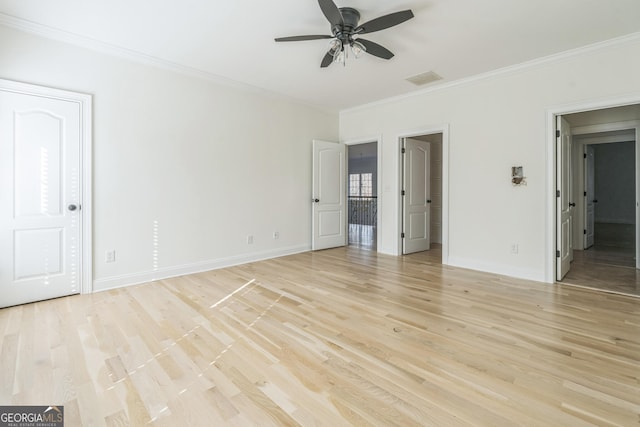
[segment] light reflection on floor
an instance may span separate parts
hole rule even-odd
[[[377,227],[369,225],[353,224],[349,224],[348,242],[350,246],[356,246],[365,249],[376,250],[377,246]]]

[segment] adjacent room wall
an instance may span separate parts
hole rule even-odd
[[[372,191],[374,196],[377,196],[378,189],[377,188],[378,177],[377,170],[377,163],[378,161],[377,156],[370,156],[362,157],[357,154],[354,154],[354,148],[359,146],[349,146],[348,173],[353,174],[372,173]],[[377,143],[366,143],[371,145],[377,147]]]
[[[640,97],[640,39],[637,35],[614,43],[591,48],[476,78],[447,87],[343,111],[340,115],[340,135],[342,140],[356,140],[367,135],[382,135],[381,148],[382,155],[381,223],[388,226],[380,228],[379,247],[383,253],[398,254],[399,176],[399,136],[434,127],[449,125],[448,181],[449,185],[448,250],[449,264],[538,280],[547,280],[547,230],[554,225],[547,223],[548,177],[553,175],[547,168],[548,111],[567,105],[634,95]],[[513,187],[510,178],[511,166],[523,166],[527,185]],[[518,249],[518,254],[510,253],[514,243]]]
[[[338,115],[256,91],[234,87],[115,57],[0,26],[0,78],[92,94],[94,111],[93,135],[94,261],[95,289],[103,289],[183,273],[310,249],[311,139],[338,140]],[[104,263],[106,250],[116,250],[116,263]],[[247,235],[254,235],[254,244],[247,244]],[[279,231],[279,240],[273,240],[273,231]]]
[[[635,208],[635,141],[604,144],[594,144],[595,164],[595,196],[598,201],[595,211],[595,222],[600,223],[629,224],[635,224],[636,213]]]
[[[431,141],[430,178],[431,203],[430,230],[430,235],[431,243],[442,244],[442,203],[443,199],[442,194],[442,134],[436,134],[427,136]]]

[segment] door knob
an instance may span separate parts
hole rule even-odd
[[[425,201],[430,204],[431,203],[433,202],[430,200]]]
[[[69,206],[68,204],[68,210],[70,211],[74,211],[79,208],[78,207],[78,206],[74,204],[70,204]]]
[[[598,201],[599,200],[595,199],[594,198],[593,203],[598,203]]]
[[[317,203],[320,201],[320,200],[316,198],[311,201]]]
[[[577,205],[574,203],[569,203],[569,207],[574,207]]]

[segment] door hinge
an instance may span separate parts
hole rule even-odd
[[[404,147],[401,149],[401,153],[404,154],[406,153],[406,149]]]
[[[402,196],[405,196],[405,190],[402,190],[401,193]]]
[[[556,136],[557,138],[560,137],[560,130],[556,130]]]
[[[401,238],[405,238],[405,233],[403,233],[405,232],[401,233]]]
[[[584,160],[585,159],[587,158],[587,154],[585,152],[583,155]]]
[[[557,190],[556,193],[556,197],[560,197],[560,190]]]
[[[585,198],[587,196],[587,192],[585,190],[584,195]]]
[[[560,256],[560,252],[558,249],[556,252],[556,257],[559,258]]]
[[[583,234],[587,235],[585,234],[587,234],[587,230],[585,229],[583,230]]]

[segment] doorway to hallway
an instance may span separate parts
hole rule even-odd
[[[348,245],[370,250],[377,250],[377,241],[378,191],[378,142],[368,142],[348,146],[348,171],[347,186],[348,208],[347,212],[348,220]]]
[[[555,278],[558,282],[629,294],[640,295],[640,278],[637,259],[638,248],[637,221],[638,216],[637,195],[638,174],[636,167],[639,157],[637,150],[637,133],[640,126],[640,104],[561,115],[568,129],[567,158],[562,167],[562,178],[565,197],[557,198],[558,202],[566,205],[570,225],[562,235],[562,248],[567,247],[567,267]]]

